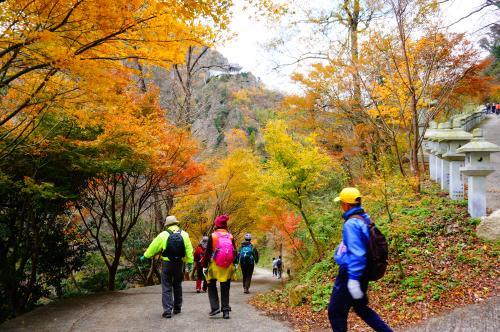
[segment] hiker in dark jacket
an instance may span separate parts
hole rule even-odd
[[[368,307],[367,288],[368,290],[368,279],[364,276],[367,260],[367,246],[369,239],[369,229],[366,223],[371,223],[370,217],[364,212],[361,206],[361,193],[355,188],[344,188],[335,200],[337,202],[341,201],[341,205],[344,212],[343,217],[345,220],[342,231],[342,241],[335,251],[334,259],[339,266],[339,271],[332,292],[328,312],[329,321],[334,332],[342,332],[347,331],[347,319],[350,308],[353,307],[356,314],[366,322],[370,327],[376,331],[392,331],[390,327],[381,319],[375,311]]]
[[[255,264],[257,264],[259,260],[258,250],[252,245],[251,240],[252,239],[251,234],[247,233],[244,238],[245,240],[241,243],[241,247],[239,253],[239,260],[243,278],[243,285],[244,293],[248,295]]]
[[[277,278],[280,279],[282,278],[283,267],[283,263],[282,256],[279,256],[276,263],[277,271]]]
[[[214,316],[220,313],[222,309],[224,319],[229,319],[229,312],[232,310],[229,304],[230,284],[233,275],[237,267],[238,258],[235,243],[233,237],[227,230],[227,223],[230,218],[226,215],[221,215],[216,218],[214,223],[215,229],[213,233],[209,237],[207,247],[206,257],[203,271],[207,280],[208,294],[211,310],[208,316]],[[219,280],[221,291],[220,303],[216,284]]]

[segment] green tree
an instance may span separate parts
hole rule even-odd
[[[0,320],[23,313],[33,307],[41,297],[50,295],[53,288],[60,297],[62,293],[62,281],[82,267],[83,262],[88,246],[77,224],[70,218],[72,201],[79,196],[89,178],[94,175],[92,159],[96,157],[97,150],[75,143],[76,138],[83,140],[90,132],[80,129],[75,129],[70,121],[46,116],[33,135],[42,135],[46,138],[43,153],[36,144],[31,144],[29,148],[19,149],[0,161]]]
[[[263,181],[264,190],[272,197],[278,198],[284,201],[299,212],[303,219],[317,252],[321,252],[321,246],[313,229],[310,217],[307,211],[307,205],[312,195],[321,185],[324,173],[331,167],[331,162],[329,157],[319,149],[315,142],[314,136],[296,138],[289,134],[285,123],[280,120],[270,121],[266,128],[264,136],[268,158]]]

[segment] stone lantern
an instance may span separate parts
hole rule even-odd
[[[432,136],[432,140],[434,143],[433,152],[436,158],[436,180],[440,185],[442,190],[448,191],[449,187],[449,161],[443,158],[442,155],[448,151],[448,145],[444,138],[448,136],[451,131],[451,126],[449,122],[439,123],[437,133]]]
[[[450,198],[454,200],[459,200],[464,199],[464,184],[463,177],[460,171],[460,167],[464,165],[465,154],[457,152],[457,149],[468,143],[472,139],[472,135],[462,129],[462,120],[459,116],[453,120],[453,127],[451,131],[447,133],[443,133],[439,138],[441,142],[447,142],[447,153],[442,154],[442,158],[449,162],[449,190]]]
[[[436,158],[432,152],[434,143],[430,139],[436,132],[437,127],[437,123],[433,121],[432,120],[429,124],[429,128],[425,131],[423,143],[423,147],[424,151],[428,154],[428,162],[430,175],[430,179],[435,180],[436,176],[436,163],[435,158]]]
[[[468,143],[457,149],[457,153],[465,153],[465,166],[460,168],[461,173],[468,177],[468,211],[471,217],[480,217],[486,215],[486,176],[494,172],[494,167],[490,160],[490,154],[496,152],[500,152],[500,146],[486,141],[483,136],[483,130],[477,127],[473,132],[473,139]]]

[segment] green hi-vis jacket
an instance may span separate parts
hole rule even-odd
[[[163,231],[153,240],[145,252],[144,257],[148,258],[148,259],[165,250],[166,246],[167,240],[170,234],[166,231]],[[188,235],[185,231],[181,231],[181,235],[183,239],[186,253],[186,255],[183,260],[187,263],[193,263],[194,260],[193,255],[193,247]],[[166,228],[172,232],[177,232],[180,228],[176,225],[172,225]],[[170,260],[166,257],[161,256],[163,260],[168,261]]]

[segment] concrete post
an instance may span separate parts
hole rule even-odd
[[[447,128],[449,128],[449,123],[440,123],[437,127],[428,138],[431,143],[430,146],[430,152],[434,157],[432,158],[434,161],[433,179],[439,184],[442,185],[442,168],[443,164],[441,156],[443,152],[441,149],[441,146],[438,140],[440,134]]]
[[[486,215],[486,176],[468,176],[468,211],[471,217],[481,217]]]
[[[433,149],[434,143],[431,139],[432,137],[435,133],[437,129],[437,123],[433,121],[432,120],[429,124],[429,128],[425,131],[423,143],[422,145],[424,150],[428,155],[429,175],[431,180],[435,180],[436,175],[435,174],[435,163],[436,163],[434,154],[433,153]]]
[[[438,165],[438,178],[439,178],[438,182],[440,185],[442,190],[447,191],[449,190],[449,161],[442,157],[447,152],[448,148],[447,142],[442,139],[445,136],[451,131],[451,126],[449,122],[445,122],[438,125],[439,131],[432,137],[436,145],[437,143],[437,148],[435,149],[436,155],[439,159],[439,162],[435,164]]]
[[[450,170],[449,161],[445,159],[441,159],[441,184],[441,189],[444,191],[449,191],[450,174]]]
[[[431,180],[435,180],[436,175],[435,174],[436,163],[435,158],[436,158],[431,152],[429,155],[429,168],[430,178]]]
[[[464,166],[464,162],[454,160],[450,162],[450,179],[449,188],[450,198],[453,200],[464,200],[464,186],[463,177],[460,172],[460,167]]]
[[[437,151],[438,151],[436,146],[440,145],[438,144],[440,143],[434,142],[435,147],[434,151],[435,159],[435,181],[440,184],[441,184],[441,177],[442,173],[441,171],[442,163]]]

